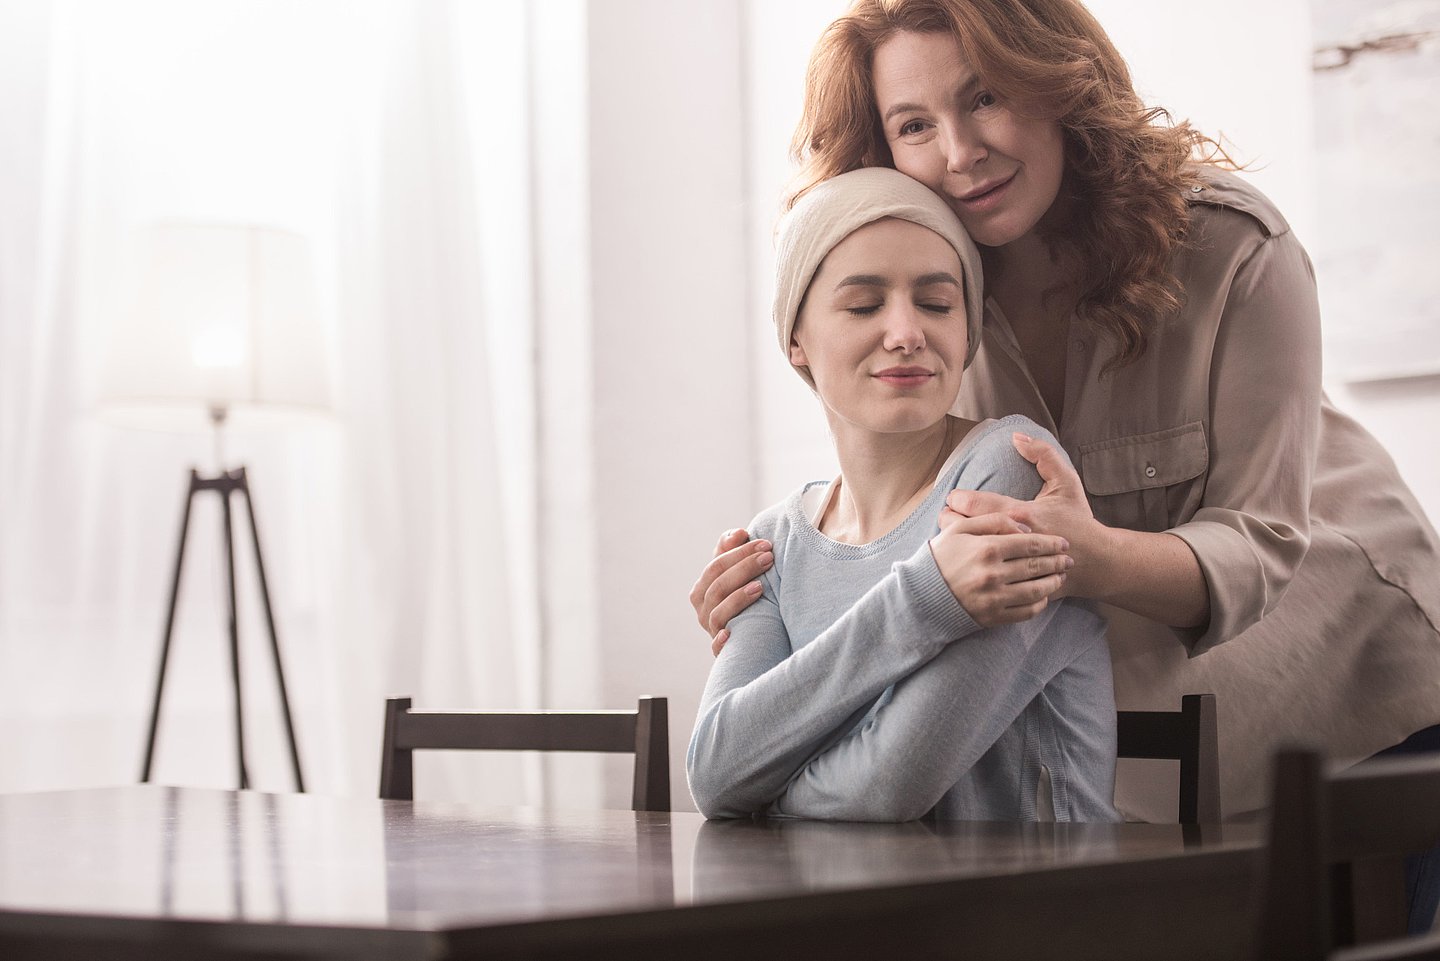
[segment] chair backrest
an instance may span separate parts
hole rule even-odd
[[[1353,929],[1353,921],[1342,916],[1352,908],[1335,883],[1347,880],[1343,867],[1428,849],[1440,841],[1440,756],[1413,756],[1371,760],[1337,773],[1328,773],[1323,755],[1311,750],[1287,749],[1276,754],[1273,797],[1255,957],[1280,961],[1362,961],[1440,960],[1440,934],[1402,938],[1331,952]],[[1396,885],[1388,892],[1399,913],[1403,932],[1404,893],[1396,862]]]
[[[1119,757],[1128,758],[1178,760],[1180,764],[1180,780],[1178,820],[1182,824],[1213,823],[1221,820],[1216,697],[1212,694],[1184,695],[1180,711],[1117,711],[1117,748]]]
[[[667,702],[665,698],[643,696],[634,711],[444,712],[412,712],[410,697],[388,698],[386,705],[380,787],[381,799],[413,799],[413,750],[521,750],[632,753],[635,757],[632,802],[633,810],[670,811]]]

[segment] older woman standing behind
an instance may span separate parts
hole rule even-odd
[[[1076,563],[1063,592],[1105,601],[1120,708],[1174,708],[1183,692],[1215,692],[1221,709],[1222,799],[1227,816],[1263,806],[1267,757],[1282,740],[1318,740],[1334,756],[1360,759],[1396,745],[1440,740],[1440,540],[1377,441],[1329,404],[1320,384],[1320,324],[1311,264],[1282,216],[1264,196],[1228,170],[1214,142],[1139,101],[1123,61],[1097,22],[1074,0],[859,0],[823,34],[811,61],[796,150],[803,166],[799,193],[838,173],[863,166],[895,166],[945,197],[982,250],[988,298],[981,346],[955,411],[968,418],[985,409],[1023,413],[1056,435],[1076,469],[1039,442],[1020,448],[1047,480],[1041,496],[1027,505],[994,495],[955,492],[948,503],[987,537],[997,512],[1067,540]],[[769,561],[765,543],[739,543],[741,531],[724,539],[691,598],[718,648],[728,618],[755,598],[754,580]],[[1134,816],[1165,818],[1154,798],[1122,789],[1117,804]]]

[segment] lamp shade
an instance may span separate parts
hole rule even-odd
[[[135,297],[117,318],[100,379],[100,406],[107,416],[127,423],[164,427],[205,423],[197,414],[251,407],[276,407],[326,411],[332,399],[310,255],[305,239],[296,233],[264,226],[237,224],[159,223],[140,231]]]

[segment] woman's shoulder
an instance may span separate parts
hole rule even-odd
[[[1240,174],[1209,164],[1196,164],[1192,170],[1198,183],[1184,189],[1194,217],[1240,218],[1237,223],[1259,231],[1266,238],[1288,233],[1290,226],[1275,204],[1248,180]]]
[[[1019,457],[1012,440],[1012,434],[1021,433],[1059,448],[1059,442],[1048,430],[1027,416],[1020,414],[1011,414],[996,419],[983,422],[976,427],[972,435],[965,439],[966,454],[973,458],[991,458],[999,456],[1007,460]]]
[[[757,514],[746,529],[752,539],[769,539],[778,551],[782,549],[784,542],[794,534],[797,527],[805,524],[807,499],[822,495],[830,482],[825,481],[811,481],[799,487],[783,499]]]
[[[1033,498],[1042,485],[1036,468],[1019,453],[1013,442],[1013,434],[1020,433],[1045,442],[1064,452],[1058,440],[1046,429],[1027,416],[1012,414],[981,424],[966,441],[961,455],[954,465],[952,476],[942,479],[944,486],[973,490],[990,490],[1023,499]]]

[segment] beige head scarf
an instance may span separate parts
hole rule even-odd
[[[804,195],[782,220],[777,231],[776,282],[773,313],[780,349],[788,359],[790,342],[801,303],[822,260],[839,242],[860,227],[885,218],[899,218],[927,228],[942,236],[955,249],[962,266],[968,338],[967,368],[979,345],[983,312],[982,269],[978,250],[952,210],[932,190],[892,168],[872,167],[848,172],[824,181]],[[795,368],[813,389],[814,383],[807,370]]]

